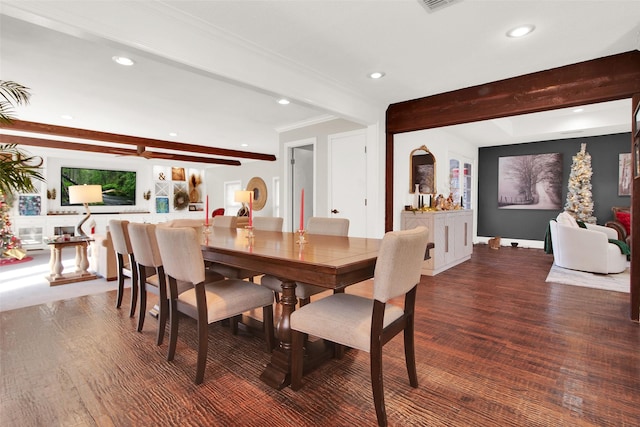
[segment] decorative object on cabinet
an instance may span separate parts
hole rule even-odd
[[[143,194],[143,198],[146,200],[150,200],[151,196],[151,191],[149,190],[144,193]]]
[[[434,247],[431,251],[431,257],[423,262],[422,274],[432,276],[470,259],[473,249],[473,210],[465,210],[437,211],[429,211],[401,212],[401,230],[410,229],[420,226],[426,226],[429,232],[429,241],[434,243]]]
[[[546,153],[545,154],[499,157],[498,162],[498,208],[515,209],[536,209],[559,210],[562,206],[562,153]],[[537,188],[540,183],[544,184],[545,190],[544,194],[538,194]]]
[[[169,198],[167,197],[156,197],[156,213],[169,213]]]
[[[424,144],[420,148],[412,150],[410,154],[410,193],[414,193],[417,184],[420,194],[431,194],[436,193],[436,160],[434,156]]]
[[[268,194],[266,185],[263,179],[259,177],[252,177],[249,181],[245,190],[253,192],[253,200],[252,211],[259,211],[263,209],[266,203]]]
[[[19,215],[24,216],[36,216],[40,215],[41,211],[41,197],[38,195],[20,195],[18,202]]]
[[[87,237],[86,233],[82,230],[82,226],[88,219],[91,215],[88,204],[101,202],[103,201],[102,188],[100,185],[77,185],[68,187],[69,197],[69,204],[76,204],[80,203],[83,204],[86,210],[86,216],[77,224],[75,234],[81,237]]]
[[[55,188],[50,190],[48,188],[47,191],[47,199],[51,200],[55,200],[55,199],[57,195],[56,189]]]

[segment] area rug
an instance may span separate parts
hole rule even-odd
[[[27,262],[33,260],[33,258],[29,256],[25,257],[21,259],[13,258],[4,258],[0,259],[0,266],[6,266]]]
[[[616,274],[598,274],[578,271],[559,267],[553,263],[545,282],[551,282],[569,285],[587,287],[628,293],[630,288],[630,270],[628,267],[624,272]]]

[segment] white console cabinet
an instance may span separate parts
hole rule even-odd
[[[471,258],[473,247],[472,239],[473,233],[473,210],[452,210],[450,211],[415,211],[402,211],[401,216],[401,229],[405,230],[414,228],[418,226],[424,226],[428,228],[429,236],[429,241],[434,243],[435,247],[431,251],[431,258],[423,262],[422,274],[433,276]]]

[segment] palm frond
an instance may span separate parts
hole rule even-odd
[[[0,122],[5,123],[10,123],[13,117],[14,107],[18,105],[28,105],[30,97],[29,88],[18,83],[11,81],[0,80],[0,97],[5,100],[0,99]]]
[[[31,193],[36,191],[32,180],[46,181],[45,180],[39,169],[43,161],[37,156],[32,156],[17,148],[16,144],[9,144],[7,145],[0,145],[0,193],[6,194],[21,193]]]

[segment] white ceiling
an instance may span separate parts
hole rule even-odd
[[[364,124],[382,122],[388,104],[413,99],[632,50],[640,48],[640,1],[522,0],[464,0],[429,14],[419,0],[177,1],[19,1],[3,0],[0,4],[0,79],[16,81],[32,88],[31,105],[17,109],[18,119],[152,138],[278,155],[278,132],[338,116]],[[581,114],[563,110],[451,127],[450,132],[479,146],[535,141],[631,131],[631,103],[626,100],[587,107]],[[536,25],[536,31],[522,39],[507,39],[505,31],[523,22]],[[123,54],[137,61],[134,67],[117,66],[110,57]],[[366,74],[379,69],[387,74],[380,80],[369,79]],[[279,106],[275,100],[282,95],[293,100],[289,106]],[[65,114],[73,116],[73,121],[60,118]]]

